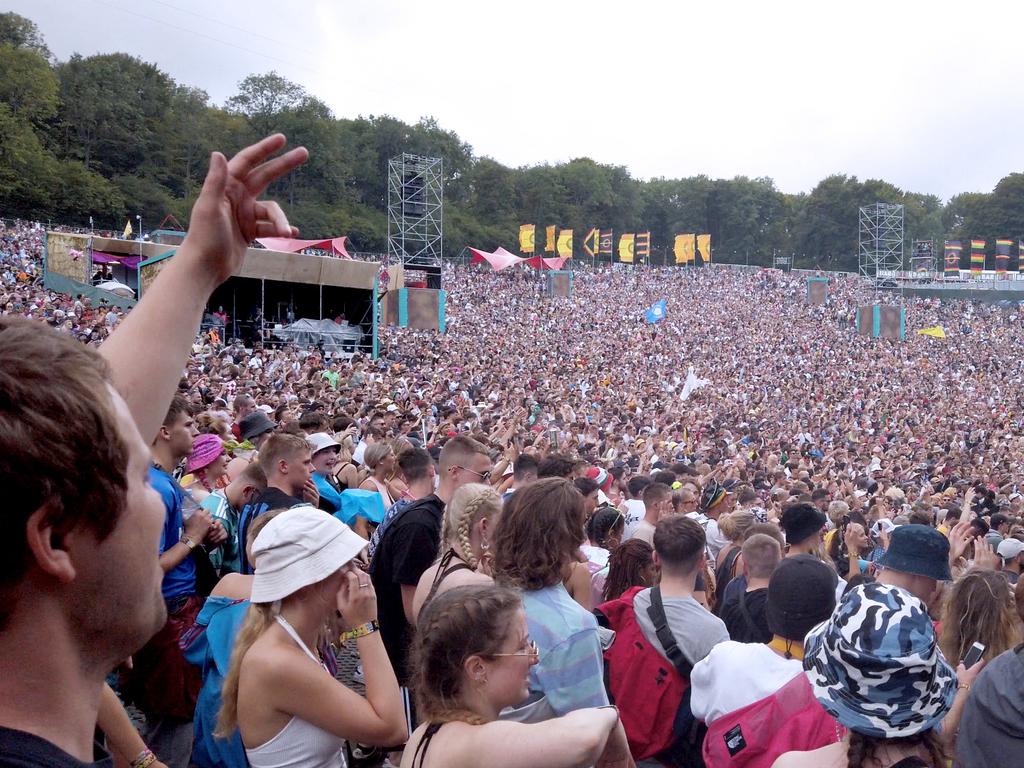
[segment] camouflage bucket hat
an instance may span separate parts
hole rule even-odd
[[[909,592],[890,585],[871,583],[850,589],[829,619],[810,630],[805,640],[804,667],[817,699],[828,712],[849,729],[870,737],[893,738],[915,735],[938,725],[952,705],[957,685],[955,673],[939,650],[933,625],[924,604]]]

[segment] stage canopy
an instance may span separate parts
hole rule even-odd
[[[293,253],[306,249],[314,249],[327,251],[340,258],[352,259],[346,248],[347,237],[342,236],[321,240],[307,240],[275,237],[257,238],[258,243],[268,249],[281,252]]]
[[[500,271],[512,266],[524,263],[535,269],[556,270],[561,269],[567,258],[543,258],[539,256],[528,258],[521,258],[501,247],[492,252],[488,252],[470,247],[469,251],[473,254],[472,263],[480,263],[485,262],[491,265],[495,272]]]

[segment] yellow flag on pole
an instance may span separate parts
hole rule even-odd
[[[625,233],[620,236],[618,250],[620,261],[624,263],[633,263],[634,259],[634,243],[635,237],[633,233]]]
[[[131,237],[133,233],[133,230],[130,219],[126,223],[126,225],[124,229],[123,236],[126,239]]]
[[[564,229],[559,232],[557,243],[557,252],[559,257],[566,258],[571,258],[573,254],[573,229]]]
[[[677,266],[694,262],[694,236],[692,233],[675,235],[674,247],[673,249]]]
[[[599,230],[595,228],[591,228],[583,239],[582,246],[587,255],[595,259],[600,249],[600,235]]]
[[[533,254],[535,249],[535,225],[531,224],[524,224],[520,226],[519,236],[520,250],[523,253]]]
[[[555,247],[556,239],[555,235],[556,227],[555,225],[550,225],[546,227],[546,235],[545,252],[555,252]]]
[[[934,326],[932,327],[924,328],[917,331],[917,335],[924,335],[943,339],[947,337],[942,326]]]
[[[697,249],[701,256],[705,264],[711,263],[712,259],[711,238],[710,234],[697,234],[696,241]]]

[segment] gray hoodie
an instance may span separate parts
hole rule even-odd
[[[972,688],[964,710],[957,742],[955,767],[960,768],[1024,768],[1024,643],[1013,650],[1007,651],[992,660],[981,673]]]

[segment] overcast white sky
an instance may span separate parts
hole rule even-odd
[[[806,191],[832,172],[885,179],[905,189],[948,196],[963,191],[989,191],[1004,174],[1024,170],[1021,27],[1024,5],[1005,0],[813,2],[770,0],[747,2],[518,0],[514,2],[429,0],[0,0],[0,7],[33,18],[57,57],[123,51],[155,63],[179,82],[203,88],[221,104],[246,74],[276,70],[323,100],[341,117],[387,113],[411,122],[429,114],[473,146],[475,152],[513,166],[560,162],[583,156],[628,167],[635,176],[769,176],[786,192]]]

